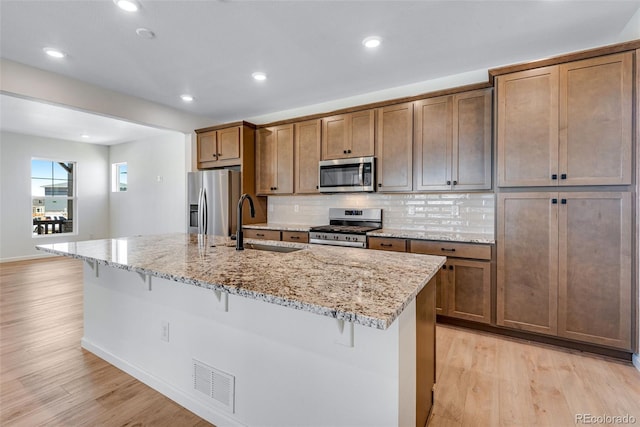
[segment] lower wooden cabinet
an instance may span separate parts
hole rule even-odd
[[[368,248],[370,249],[391,251],[400,252],[407,252],[407,241],[404,239],[393,238],[377,237],[368,237]]]
[[[309,233],[300,231],[282,231],[282,241],[287,241],[301,243],[309,243]]]
[[[533,193],[503,193],[498,196],[497,325],[631,351],[631,327],[632,275],[631,251],[632,235],[631,192],[537,192]]]
[[[272,240],[281,241],[281,230],[250,229],[246,229],[246,227],[243,231],[244,238]]]
[[[410,251],[414,253],[420,253],[432,255],[444,255],[448,257],[437,278],[436,302],[436,310],[438,314],[487,324],[491,323],[491,246],[479,244],[440,242],[411,240],[410,245]],[[461,257],[478,258],[476,259],[466,259]]]

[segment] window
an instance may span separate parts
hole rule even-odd
[[[31,166],[32,225],[32,235],[39,236],[57,233],[74,233],[75,203],[75,162],[62,162],[38,159],[32,159]]]
[[[120,192],[127,191],[127,162],[117,163],[112,164],[112,192]]]

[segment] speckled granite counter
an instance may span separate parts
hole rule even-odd
[[[55,254],[72,257],[122,269],[264,301],[352,322],[379,329],[386,329],[437,272],[447,259],[442,257],[402,253],[393,253],[347,248],[245,239],[246,243],[258,243],[303,248],[297,252],[279,253],[250,249],[235,251],[234,242],[227,238],[181,234],[162,235],[38,245],[38,249]]]
[[[284,224],[262,223],[256,224],[244,224],[242,229],[251,229],[272,230],[289,231],[293,231],[308,232],[312,225],[296,224]]]
[[[391,229],[383,228],[383,229],[372,231],[366,234],[369,236],[376,237],[403,238],[408,239],[444,241],[449,241],[486,244],[495,244],[495,239],[492,235],[477,233],[461,233],[441,231],[418,231]]]

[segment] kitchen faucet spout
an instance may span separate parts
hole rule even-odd
[[[236,244],[236,250],[244,250],[242,226],[243,208],[244,201],[248,199],[250,206],[250,213],[252,218],[255,217],[255,213],[254,204],[252,199],[248,193],[243,193],[238,202],[237,211],[237,221]]]

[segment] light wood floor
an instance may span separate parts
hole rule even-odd
[[[193,414],[121,371],[80,348],[82,332],[82,264],[67,258],[51,258],[43,260],[0,264],[0,426],[203,426],[210,425]],[[430,427],[451,426],[576,426],[576,414],[589,414],[593,416],[634,416],[640,426],[640,372],[629,364],[543,345],[448,326],[438,325],[437,330],[437,378],[436,401]]]

